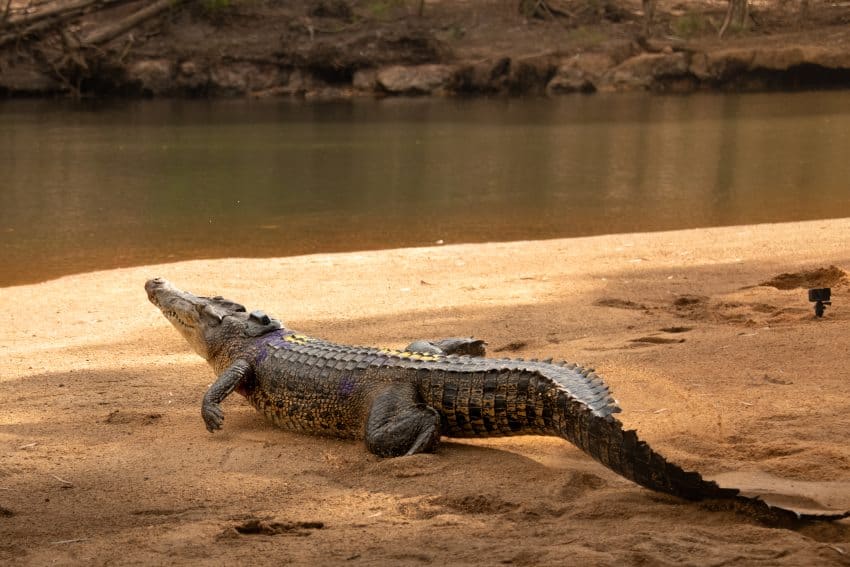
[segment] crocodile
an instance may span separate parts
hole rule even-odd
[[[530,434],[562,437],[603,465],[643,487],[691,501],[710,501],[714,506],[744,512],[768,523],[790,525],[850,517],[850,512],[807,514],[769,505],[758,497],[743,496],[738,489],[722,487],[665,459],[615,417],[621,410],[604,381],[594,370],[574,363],[487,357],[483,340],[454,338],[432,341],[418,339],[402,350],[342,345],[299,333],[261,311],[248,312],[244,306],[219,296],[205,297],[182,291],[163,279],[155,277],[144,284],[149,299],[218,375],[203,397],[200,414],[210,433],[222,428],[224,416],[220,403],[234,391],[242,395],[273,424],[290,431],[363,440],[369,451],[383,458],[435,451],[441,437],[489,437]]]

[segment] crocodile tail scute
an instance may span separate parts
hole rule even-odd
[[[668,461],[638,437],[636,431],[623,429],[622,423],[612,416],[598,417],[582,403],[565,396],[566,418],[561,424],[561,435],[610,469],[628,479],[646,488],[693,501],[710,501],[711,507],[739,511],[770,524],[786,526],[796,526],[810,522],[837,520],[850,517],[850,512],[830,514],[805,514],[770,505],[760,499],[741,495],[738,489],[720,487],[717,483],[705,479],[696,471],[686,471],[679,466]]]
[[[703,479],[699,473],[686,471],[667,460],[639,438],[634,430],[624,430],[620,421],[611,416],[598,417],[582,403],[572,400],[566,400],[568,417],[562,425],[562,435],[602,464],[633,482],[650,489],[695,501],[711,498],[727,499],[737,497],[739,490],[721,488],[714,482]]]

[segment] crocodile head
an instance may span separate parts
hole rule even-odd
[[[146,281],[145,288],[149,299],[181,334],[198,354],[212,363],[218,356],[237,349],[247,340],[281,328],[281,322],[259,311],[247,313],[244,306],[219,296],[211,297],[196,296],[177,288],[161,277]]]

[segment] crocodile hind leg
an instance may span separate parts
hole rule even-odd
[[[431,354],[458,355],[465,355],[481,357],[485,356],[486,350],[485,346],[486,342],[480,339],[466,338],[456,338],[452,337],[433,341],[421,339],[413,342],[404,349],[405,351]]]
[[[437,411],[418,400],[418,394],[411,384],[394,384],[375,397],[370,409],[366,425],[365,439],[368,450],[381,457],[393,457],[435,451],[440,437],[440,417]]]

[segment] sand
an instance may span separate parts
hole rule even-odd
[[[225,430],[212,436],[203,429],[198,403],[214,375],[147,300],[142,286],[147,277],[162,276],[195,293],[221,294],[274,315],[303,332],[342,342],[401,347],[416,338],[473,335],[488,340],[491,356],[558,357],[594,366],[607,380],[624,410],[620,418],[670,459],[720,481],[798,508],[850,509],[850,378],[850,290],[844,269],[850,268],[850,219],[543,241],[466,245],[270,259],[195,261],[82,274],[33,285],[0,289],[5,321],[0,337],[0,564],[343,564],[586,565],[683,564],[850,565],[850,521],[791,530],[768,528],[744,516],[655,494],[618,477],[561,439],[536,437],[444,442],[436,454],[381,460],[367,453],[360,443],[298,435],[272,428],[237,395],[225,401]],[[805,287],[832,285],[834,303],[820,320],[814,318]]]

